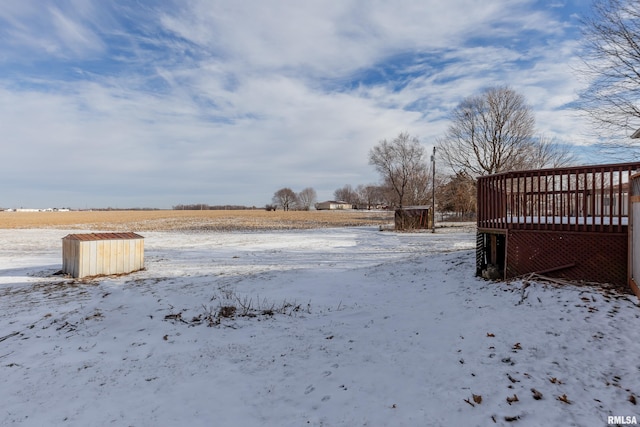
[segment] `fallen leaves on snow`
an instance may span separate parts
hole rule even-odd
[[[531,391],[535,400],[541,400],[543,396],[543,394],[534,388],[531,388]]]
[[[518,402],[519,400],[516,393],[511,397],[507,397],[506,400],[509,405],[510,405],[515,402]]]

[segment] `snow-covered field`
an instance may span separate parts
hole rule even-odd
[[[78,281],[53,274],[61,268],[61,239],[68,233],[61,230],[0,230],[0,425],[53,426],[512,426],[606,426],[612,419],[640,422],[640,310],[634,297],[587,288],[559,287],[540,283],[493,283],[474,278],[475,234],[469,229],[441,229],[437,233],[399,234],[368,227],[272,232],[189,233],[145,232],[145,270],[124,276]]]

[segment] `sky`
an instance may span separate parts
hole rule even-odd
[[[368,159],[369,150],[383,139],[391,140],[403,131],[417,137],[429,154],[450,123],[449,114],[462,99],[495,85],[508,85],[524,96],[534,112],[538,133],[559,143],[582,147],[590,145],[586,121],[573,107],[584,82],[577,78],[580,16],[589,12],[589,2],[581,0],[456,0],[332,1],[198,0],[178,1],[27,0],[0,4],[0,208],[90,208],[169,207],[194,203],[265,206],[277,190],[287,187],[297,192],[308,187],[316,189],[319,201],[332,199],[335,189],[381,181]]]

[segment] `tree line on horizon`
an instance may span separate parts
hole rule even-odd
[[[223,205],[211,205],[200,203],[195,204],[182,204],[176,205],[171,208],[174,210],[249,210],[262,209],[255,206],[235,205],[229,205],[231,204]]]

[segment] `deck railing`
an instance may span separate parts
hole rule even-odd
[[[511,229],[620,233],[625,232],[628,224],[629,192],[629,176],[640,169],[640,162],[631,163],[600,165],[511,172],[482,177],[478,179],[478,210],[477,221],[478,229],[498,230]]]

